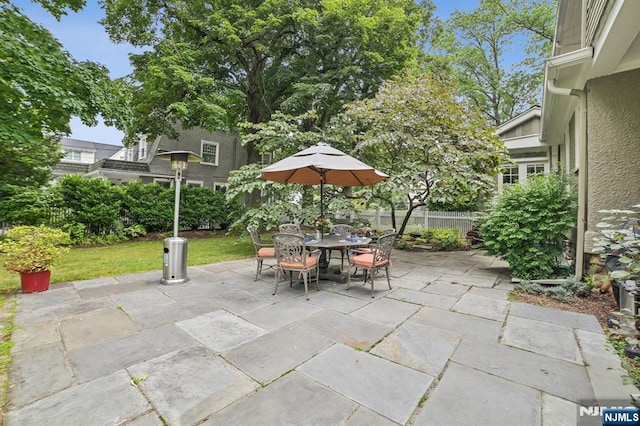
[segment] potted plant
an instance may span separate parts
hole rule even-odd
[[[51,268],[53,264],[61,255],[69,250],[65,245],[69,242],[69,234],[58,229],[54,229],[42,226],[17,226],[8,231],[6,240],[0,242],[0,252],[4,254],[5,259],[4,266],[9,272],[18,273],[21,277],[22,293],[42,292],[49,289]]]

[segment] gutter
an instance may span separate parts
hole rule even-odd
[[[578,73],[578,81],[582,80],[579,76],[586,70],[582,68],[591,61],[593,56],[593,47],[589,46],[569,53],[553,57],[546,60],[545,73],[545,98],[543,102],[542,121],[542,127],[540,135],[541,143],[549,140],[549,125],[544,123],[550,121],[552,113],[554,96],[573,96],[579,99],[579,113],[576,113],[576,144],[578,148],[578,201],[575,272],[574,281],[582,281],[584,271],[584,248],[585,244],[584,237],[586,225],[586,199],[587,165],[587,102],[585,90],[556,86],[556,80],[560,70],[573,67],[573,72]],[[585,84],[577,83],[580,88]]]
[[[574,281],[581,281],[583,277],[584,261],[584,239],[586,219],[586,187],[587,173],[586,169],[587,165],[586,159],[587,155],[587,104],[586,93],[582,90],[557,87],[553,80],[548,80],[547,89],[550,93],[557,95],[574,96],[579,99],[579,114],[576,114],[576,126],[577,130],[576,135],[577,138],[576,143],[579,149],[578,182],[578,208],[577,217],[576,256]]]

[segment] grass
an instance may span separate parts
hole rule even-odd
[[[56,263],[52,271],[52,283],[56,283],[121,275],[123,274],[156,270],[162,270],[163,252],[164,244],[162,240],[156,241],[130,242],[101,247],[74,248]],[[250,240],[246,238],[239,239],[233,236],[211,238],[189,239],[187,249],[188,253],[187,260],[189,266],[219,262],[250,257],[254,255],[254,249]],[[0,292],[13,292],[20,289],[20,279],[18,275],[8,273],[4,268],[0,268]]]

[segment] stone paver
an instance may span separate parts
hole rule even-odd
[[[496,343],[477,340],[463,339],[452,356],[452,361],[549,393],[577,403],[581,399],[593,399],[594,395],[588,375],[583,367],[572,363]]]
[[[391,331],[391,327],[386,326],[332,311],[321,311],[309,318],[299,322],[299,324],[316,332],[357,349],[368,349]]]
[[[394,331],[370,352],[374,354],[425,373],[435,378],[440,374],[461,338],[461,334],[408,321]],[[428,340],[423,336],[429,336]]]
[[[463,295],[459,300],[452,308],[454,311],[479,317],[501,322],[506,318],[509,302],[499,299],[468,293]]]
[[[196,424],[235,401],[254,391],[259,385],[241,372],[222,359],[203,347],[193,347],[187,349],[167,354],[128,368],[131,375],[147,396],[160,415],[171,425],[185,425]]]
[[[538,321],[519,317],[511,316],[507,321],[502,336],[501,343],[533,352],[575,363],[583,365],[582,357],[572,329],[555,324]]]
[[[37,351],[23,351],[14,353],[10,371],[12,385],[9,389],[9,405],[14,408],[64,389],[72,385],[72,376],[65,362],[62,345],[58,343],[52,343],[47,345],[39,347]]]
[[[500,322],[464,314],[435,308],[425,307],[411,318],[411,321],[417,322],[437,328],[452,331],[471,338],[490,341],[497,341],[502,325]]]
[[[102,309],[89,312],[60,322],[60,330],[65,346],[67,350],[73,350],[98,344],[134,334],[138,331],[137,325],[120,309]],[[101,326],[96,327],[97,323]]]
[[[341,425],[354,426],[508,424],[545,426],[572,425],[579,419],[576,402],[595,398],[622,403],[639,390],[622,382],[625,373],[594,316],[508,301],[508,292],[513,288],[505,261],[473,251],[442,253],[403,252],[398,250],[393,253],[392,290],[387,289],[383,273],[377,279],[375,299],[367,286],[346,291],[346,285],[322,280],[319,292],[312,283],[308,302],[301,284],[282,282],[277,295],[273,297],[274,271],[267,271],[254,282],[255,262],[253,258],[187,268],[190,281],[179,285],[160,285],[161,270],[61,284],[44,293],[17,296],[6,425],[87,425],[120,424],[133,426],[266,425]]]
[[[342,396],[298,373],[292,372],[263,389],[217,414],[201,425],[206,426],[218,426],[239,425],[248,426],[279,425],[340,425],[356,409],[357,404]]]
[[[243,318],[259,326],[268,330],[274,330],[278,328],[301,319],[312,315],[323,310],[321,307],[315,306],[301,301],[293,300],[285,300],[280,302],[265,306],[242,314]]]
[[[401,424],[408,421],[416,406],[426,391],[432,380],[430,376],[411,369],[351,348],[343,345],[335,345],[320,354],[301,366],[298,370],[318,382],[386,417]]]
[[[443,309],[449,309],[457,302],[457,298],[444,295],[430,293],[423,291],[418,291],[406,289],[399,289],[389,294],[387,297],[412,303]]]
[[[387,298],[383,298],[371,303],[352,313],[352,316],[387,326],[394,327],[404,322],[416,312],[420,309],[419,305],[404,302]]]
[[[503,425],[536,426],[540,425],[541,417],[540,407],[541,401],[540,393],[529,387],[480,371],[458,364],[452,363],[447,369],[439,384],[423,406],[413,425],[417,426],[458,425]]]
[[[197,345],[197,341],[175,325],[171,324],[163,327],[141,332],[137,334],[98,345],[69,352],[68,357],[72,368],[79,383],[85,382],[89,380],[115,372],[147,359],[151,359],[169,352]]]
[[[566,327],[580,329],[597,333],[603,334],[602,328],[594,316],[551,308],[544,308],[539,306],[515,302],[511,304],[510,315],[532,319],[557,324]]]
[[[247,321],[225,311],[218,311],[176,323],[176,325],[188,333],[204,345],[214,351],[219,352],[225,351],[267,333],[267,331]]]
[[[16,411],[9,412],[5,417],[5,426],[40,426],[44,425],[55,426],[121,424],[149,410],[151,406],[141,393],[130,383],[131,377],[124,371],[119,371],[110,376],[105,376],[84,384],[68,388]]]
[[[314,356],[321,351],[334,344],[333,340],[298,326],[288,325],[273,332],[256,338],[240,346],[234,348],[222,354],[224,358],[258,382],[264,384],[271,382]]]

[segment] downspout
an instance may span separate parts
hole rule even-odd
[[[586,185],[587,179],[586,172],[587,160],[586,162],[587,150],[587,103],[586,94],[583,90],[563,88],[557,87],[554,80],[547,80],[547,88],[549,92],[556,95],[573,96],[577,97],[579,101],[580,114],[576,117],[576,143],[579,149],[578,180],[578,208],[577,217],[576,256],[574,280],[577,282],[583,280],[584,258],[584,239],[586,220]]]

